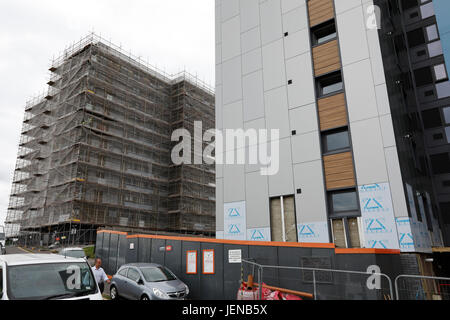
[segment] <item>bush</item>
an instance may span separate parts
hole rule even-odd
[[[88,259],[92,259],[96,257],[95,256],[94,246],[89,246],[91,247],[85,247],[84,250],[85,254]]]

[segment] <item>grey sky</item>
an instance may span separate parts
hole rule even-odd
[[[25,103],[30,98],[44,90],[49,77],[48,69],[53,56],[58,56],[65,47],[93,31],[137,56],[170,73],[175,73],[184,69],[198,75],[200,79],[212,85],[214,84],[214,0],[79,0],[75,1],[63,0],[0,0],[0,145],[1,149],[0,166],[0,224],[2,224],[6,214],[21,128]]]

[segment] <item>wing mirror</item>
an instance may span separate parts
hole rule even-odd
[[[137,282],[138,285],[144,285],[144,282],[142,278],[140,278]]]

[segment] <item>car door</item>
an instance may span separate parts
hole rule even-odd
[[[126,289],[128,280],[127,277],[128,268],[123,268],[119,270],[117,274],[114,278],[114,281],[116,285],[119,295],[125,298],[126,298]]]
[[[141,278],[141,274],[140,273],[136,268],[132,268],[130,267],[127,274],[128,281],[127,286],[127,298],[131,299],[132,300],[140,300],[142,293],[142,286],[138,284],[138,282]]]

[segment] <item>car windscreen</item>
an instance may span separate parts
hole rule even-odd
[[[62,255],[69,257],[78,258],[84,258],[86,256],[84,250],[65,250],[67,251],[63,251]]]
[[[38,264],[18,266],[10,266],[7,271],[8,283],[8,297],[13,300],[34,300],[57,299],[65,299],[86,296],[97,292],[97,287],[90,268],[87,263],[57,263],[53,264]]]
[[[176,280],[177,279],[170,271],[165,268],[161,267],[147,267],[143,268],[140,268],[141,272],[143,273],[144,277],[147,282],[160,282]]]

